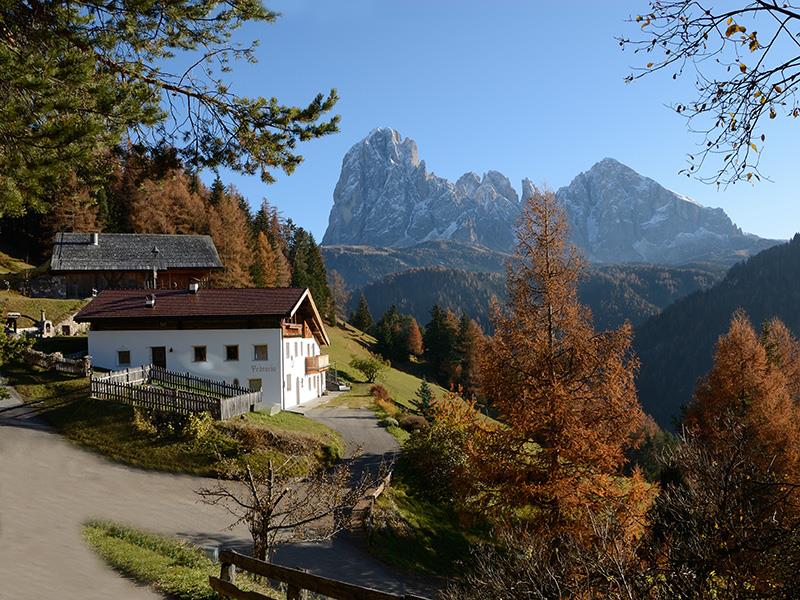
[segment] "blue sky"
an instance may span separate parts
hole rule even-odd
[[[522,177],[558,188],[602,158],[611,156],[670,188],[689,195],[704,205],[722,207],[741,228],[765,237],[787,238],[800,229],[800,203],[798,193],[798,124],[777,120],[766,129],[767,141],[761,169],[774,183],[740,184],[721,190],[677,174],[700,139],[687,132],[684,120],[667,107],[668,102],[691,99],[691,82],[658,75],[628,85],[622,81],[632,65],[641,65],[645,60],[619,48],[613,36],[632,31],[625,17],[646,10],[646,0],[543,2],[513,0],[357,0],[338,2],[327,0],[267,0],[267,6],[283,14],[276,24],[247,26],[236,37],[261,40],[258,65],[235,64],[233,90],[245,95],[277,96],[283,103],[307,103],[317,92],[336,87],[341,98],[335,111],[342,115],[341,132],[300,146],[306,161],[289,177],[279,171],[277,184],[267,186],[257,178],[223,173],[223,180],[234,183],[256,207],[264,197],[320,239],[326,228],[333,192],[345,152],[377,126],[389,126],[417,141],[420,156],[435,173],[453,180],[467,171],[499,170],[507,175],[519,192]]]

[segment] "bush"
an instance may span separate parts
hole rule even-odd
[[[362,373],[366,379],[367,383],[374,383],[379,377],[390,365],[389,361],[370,353],[369,358],[359,358],[353,355],[349,364],[352,368]]]
[[[211,415],[207,412],[190,414],[183,427],[182,433],[185,438],[195,441],[202,441],[214,430],[214,421]]]
[[[414,432],[424,428],[429,424],[426,418],[420,415],[406,414],[399,419],[400,426],[407,431]]]
[[[376,399],[385,401],[390,400],[390,396],[388,391],[383,385],[379,384],[371,385],[369,392],[372,397]]]
[[[379,423],[380,426],[385,428],[390,427],[398,427],[399,425],[398,420],[392,417],[387,417],[380,420]]]
[[[158,431],[150,420],[148,415],[146,415],[144,410],[134,407],[132,415],[131,423],[133,430],[137,433],[150,436],[156,435]]]

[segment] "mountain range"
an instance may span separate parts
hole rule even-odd
[[[377,128],[345,154],[323,244],[391,248],[406,248],[432,241],[442,240],[483,247],[500,252],[509,252],[513,245],[513,225],[520,212],[521,203],[533,190],[532,182],[524,178],[519,195],[506,176],[497,171],[489,171],[482,176],[470,171],[453,182],[432,173],[419,157],[416,142],[389,128]],[[704,207],[686,196],[671,191],[613,159],[605,158],[555,193],[565,209],[572,239],[590,262],[612,264],[631,262],[670,264],[710,261],[732,264],[776,243],[744,232],[732,222],[722,209]]]

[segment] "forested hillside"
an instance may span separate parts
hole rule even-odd
[[[708,290],[696,292],[668,307],[663,312],[644,323],[636,330],[634,347],[641,361],[641,369],[637,380],[643,408],[663,426],[668,428],[681,413],[681,407],[689,401],[698,378],[711,368],[715,342],[727,329],[733,312],[738,308],[744,309],[756,326],[777,315],[796,335],[800,330],[800,284],[800,235],[796,235],[789,243],[768,249],[744,262],[732,267],[723,280]]]
[[[721,279],[723,272],[719,267],[689,267],[683,268],[648,265],[626,265],[592,268],[579,286],[579,298],[592,309],[595,325],[601,329],[615,328],[628,319],[635,325],[656,314],[670,303],[697,290],[709,287]],[[447,268],[421,268],[393,274],[362,288],[372,313],[379,316],[393,304],[403,313],[411,315],[422,323],[428,322],[433,304],[457,313],[464,313],[477,321],[486,331],[490,329],[489,307],[492,297],[502,300],[505,295],[505,276],[498,273],[479,273]],[[351,302],[357,302],[359,295],[354,293]]]

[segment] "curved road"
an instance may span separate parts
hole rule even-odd
[[[119,465],[72,445],[31,418],[30,407],[22,407],[14,398],[0,402],[0,598],[16,600],[55,597],[61,600],[147,599],[161,596],[122,577],[106,566],[81,540],[80,525],[90,518],[114,519],[157,532],[183,537],[199,544],[222,544],[247,550],[249,537],[244,526],[228,531],[229,520],[224,510],[199,503],[193,491],[211,481],[195,477],[146,471]],[[374,560],[358,543],[344,537],[325,544],[287,546],[279,551],[275,561],[335,578],[391,591],[433,595],[427,582],[400,573]],[[379,428],[370,411],[318,408],[308,415],[341,430],[350,450],[356,445],[364,445],[365,459],[373,459],[385,449],[396,450],[394,439]]]

